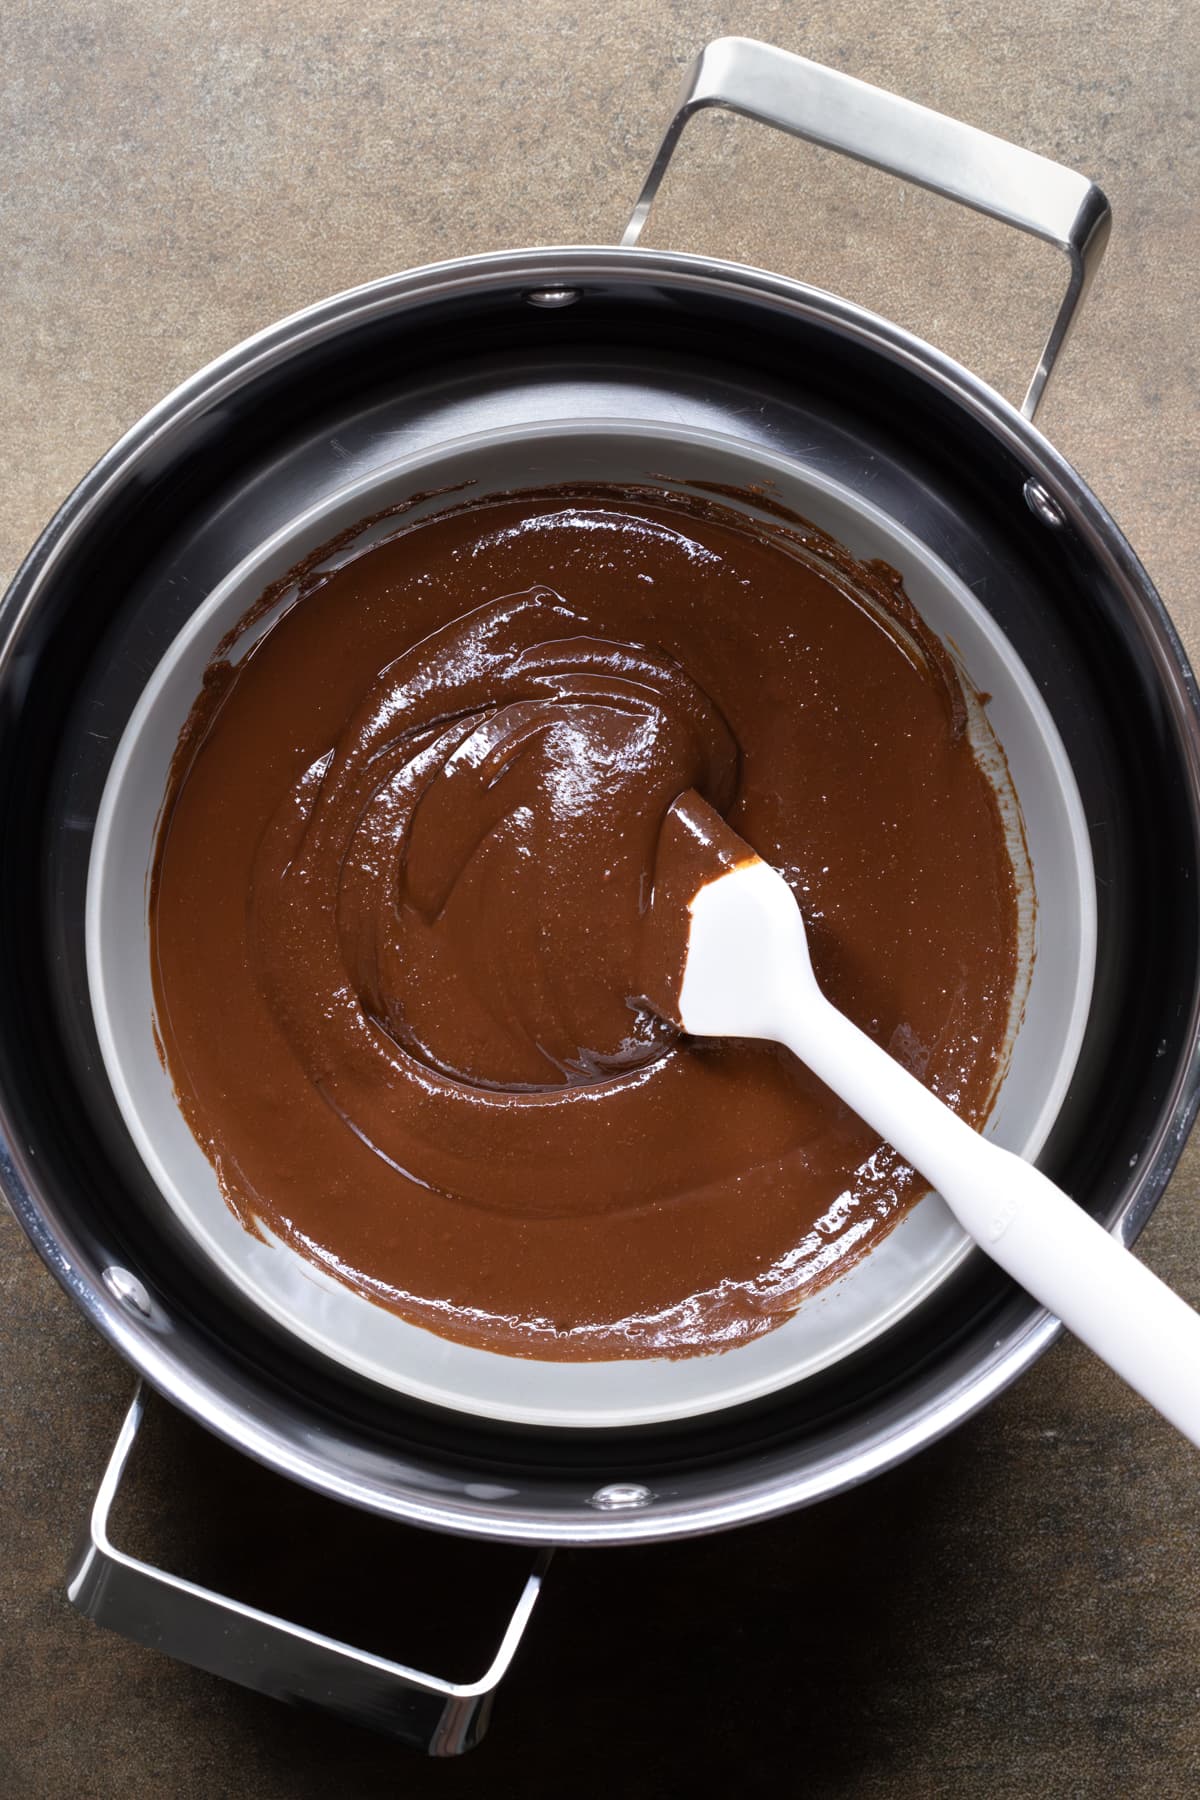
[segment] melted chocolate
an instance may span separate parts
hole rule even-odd
[[[557,1359],[690,1353],[728,1346],[770,1329],[816,1284],[847,1268],[923,1190],[918,1177],[786,1053],[765,1044],[690,1041],[647,1003],[647,928],[668,809],[692,788],[793,885],[804,911],[817,974],[830,998],[973,1122],[985,1116],[1001,1063],[1016,966],[1015,884],[995,796],[965,734],[963,696],[952,666],[883,565],[862,566],[810,527],[754,524],[714,499],[594,487],[463,502],[344,559],[332,572],[313,556],[294,575],[295,598],[238,665],[216,662],[175,757],[151,889],[153,969],[162,1047],[184,1111],[234,1210],[406,1318],[466,1343]]]

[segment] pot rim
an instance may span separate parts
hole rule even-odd
[[[1112,518],[1064,457],[1001,394],[938,349],[859,305],[788,277],[722,259],[642,248],[582,245],[516,249],[442,261],[362,284],[299,310],[247,338],[196,372],[156,404],[103,455],[62,503],[24,560],[0,603],[0,683],[4,680],[22,623],[74,540],[150,450],[251,377],[352,324],[427,300],[497,284],[537,291],[616,279],[747,297],[822,323],[914,372],[962,408],[1012,451],[1057,504],[1087,548],[1107,560],[1140,622],[1186,766],[1188,792],[1200,836],[1200,705],[1195,678],[1164,604]],[[56,1206],[37,1197],[35,1171],[19,1143],[0,1090],[0,1187],[44,1262],[103,1336],[164,1396],[227,1442],[305,1484],[360,1506],[461,1535],[540,1543],[645,1542],[719,1529],[774,1515],[857,1484],[941,1437],[981,1408],[1032,1365],[1062,1328],[1042,1309],[967,1377],[916,1406],[898,1427],[808,1471],[745,1482],[713,1499],[662,1502],[642,1513],[529,1512],[486,1501],[471,1504],[338,1473],[320,1454],[302,1451],[187,1365],[157,1321],[120,1303]],[[1200,1104],[1200,987],[1190,999],[1187,1039],[1154,1139],[1148,1144],[1110,1227],[1125,1245],[1133,1242],[1163,1194]]]

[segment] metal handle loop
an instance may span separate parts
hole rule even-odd
[[[413,1744],[434,1756],[454,1756],[470,1748],[485,1734],[495,1691],[514,1657],[534,1607],[551,1553],[544,1550],[537,1556],[491,1664],[479,1681],[455,1684],[358,1649],[162,1571],[115,1548],[108,1533],[111,1512],[144,1415],[145,1393],[139,1384],[96,1495],[87,1531],[68,1583],[68,1599],[83,1615],[133,1640],[202,1669],[278,1699],[315,1705]]]
[[[1071,269],[1066,292],[1021,407],[1024,417],[1032,419],[1079,307],[1098,269],[1111,225],[1111,211],[1103,192],[1085,177],[1035,153],[804,58],[751,39],[730,37],[710,42],[692,64],[680,102],[659,147],[621,243],[635,246],[684,127],[695,112],[712,107],[725,108],[854,158],[964,204],[1056,245],[1067,254]]]

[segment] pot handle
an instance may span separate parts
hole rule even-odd
[[[135,1641],[214,1674],[277,1699],[320,1707],[421,1748],[433,1756],[454,1756],[472,1747],[485,1734],[495,1692],[516,1652],[537,1599],[551,1552],[538,1553],[489,1669],[477,1682],[455,1683],[410,1668],[264,1612],[149,1565],[114,1547],[109,1534],[111,1512],[144,1415],[144,1390],[139,1384],[99,1487],[84,1538],[68,1583],[68,1599],[85,1616]]]
[[[1085,177],[1035,153],[800,56],[748,38],[728,37],[710,42],[692,63],[679,104],[662,140],[621,242],[626,247],[636,245],[685,124],[699,110],[719,106],[847,155],[964,204],[1054,244],[1065,252],[1071,265],[1067,289],[1020,410],[1032,420],[1079,307],[1099,266],[1112,222],[1104,193]]]

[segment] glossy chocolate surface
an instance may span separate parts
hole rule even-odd
[[[370,1297],[444,1336],[513,1353],[564,1359],[698,1353],[757,1336],[872,1244],[922,1190],[916,1176],[785,1053],[767,1045],[689,1041],[643,1002],[646,928],[667,809],[694,787],[797,891],[826,993],[970,1119],[984,1117],[1001,1065],[1016,966],[1016,889],[995,795],[972,750],[954,666],[912,612],[892,571],[862,564],[801,523],[756,524],[712,496],[566,488],[458,505],[324,571],[312,558],[293,601],[241,661],[215,664],[176,756],[152,889],[154,975],[163,1050],[187,1118],[243,1223],[268,1229]]]

